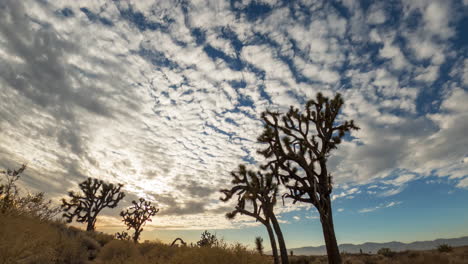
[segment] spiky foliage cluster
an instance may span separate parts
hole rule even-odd
[[[199,241],[197,242],[197,246],[202,247],[210,247],[217,246],[218,242],[219,242],[217,237],[216,234],[212,234],[206,230],[201,234],[201,237]]]
[[[227,202],[235,195],[237,195],[237,204],[234,210],[226,215],[228,219],[233,219],[238,213],[253,217],[258,221],[265,225],[268,222],[274,207],[277,201],[278,188],[271,173],[264,173],[257,171],[247,170],[246,165],[239,165],[238,171],[231,172],[233,188],[229,189],[222,189],[221,192],[226,196],[221,198],[222,201]],[[251,209],[245,206],[251,203]]]
[[[264,248],[263,245],[263,238],[261,237],[256,237],[255,240],[255,245],[257,252],[261,255],[263,255]]]
[[[98,214],[105,208],[114,208],[118,205],[119,201],[123,199],[125,195],[121,190],[123,186],[121,183],[116,185],[92,178],[90,178],[79,184],[81,192],[77,193],[71,190],[68,194],[71,200],[62,199],[62,208],[64,212],[63,217],[70,223],[75,217],[77,222],[83,223],[87,222],[87,231],[91,231],[95,229],[95,225]]]
[[[133,205],[124,211],[120,213],[126,226],[127,226],[128,230],[133,229],[134,233],[132,237],[135,243],[137,243],[140,235],[143,230],[143,227],[147,221],[151,221],[151,218],[159,212],[159,209],[152,205],[150,201],[147,201],[143,198],[141,198],[137,201],[132,201]]]
[[[332,150],[337,148],[347,132],[359,129],[352,120],[348,121],[336,120],[344,103],[340,93],[330,100],[318,92],[316,99],[308,101],[303,111],[293,107],[285,114],[267,111],[261,114],[265,127],[258,141],[267,145],[265,149],[259,151],[268,161],[262,168],[271,168],[288,190],[284,197],[292,198],[294,203],[298,201],[313,204],[320,212],[330,263],[341,263],[341,260],[335,238],[331,213],[331,206],[330,195],[333,189],[332,176],[327,167],[327,162]]]
[[[114,237],[119,240],[126,241],[128,241],[132,239],[130,235],[129,236],[128,232],[122,231],[123,232],[119,232],[115,233]]]

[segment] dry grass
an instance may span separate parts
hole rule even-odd
[[[93,252],[97,252],[100,246],[95,240],[86,236],[80,232],[70,229],[59,223],[43,222],[24,216],[0,215],[0,263],[22,263],[26,264],[41,263],[85,263]]]
[[[159,243],[145,243],[136,245],[128,241],[112,241],[103,247],[95,264],[108,264],[112,263],[123,264],[143,263],[166,264],[183,264],[187,263],[192,264],[212,263],[216,264],[231,263],[256,264],[267,263],[271,263],[269,258],[261,256],[252,251],[246,249],[240,245],[235,245],[224,247],[215,247],[211,248],[207,247],[171,247],[165,244]]]
[[[272,263],[271,258],[263,256],[239,244],[233,245],[222,244],[218,247],[171,247],[165,244],[157,242],[136,244],[126,241],[115,240],[109,235],[93,232],[86,232],[72,227],[68,227],[62,223],[47,221],[41,221],[22,215],[0,215],[0,264],[47,264],[51,263],[70,264],[159,264],[199,264],[206,263],[255,264]]]

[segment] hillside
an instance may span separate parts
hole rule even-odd
[[[268,256],[262,256],[240,244],[229,245],[223,242],[211,247],[187,246],[172,246],[158,242],[147,242],[136,244],[129,241],[115,240],[112,235],[104,234],[99,232],[83,231],[79,229],[67,226],[63,223],[55,221],[44,221],[24,215],[6,214],[0,213],[0,263],[10,264],[14,263],[31,264],[132,264],[143,264],[147,263],[156,264],[201,264],[205,263],[256,264],[265,264],[272,263],[272,258]]]
[[[405,243],[397,242],[375,243],[369,242],[362,244],[340,244],[339,247],[341,252],[354,253],[359,253],[362,248],[363,253],[368,253],[375,254],[379,249],[384,248],[388,248],[393,251],[400,252],[398,251],[413,250],[429,250],[434,249],[438,246],[442,244],[447,244],[454,247],[463,246],[468,245],[468,236],[463,237],[450,239],[438,239],[430,241],[420,241],[409,243]],[[305,247],[288,249],[293,251],[295,255],[326,255],[326,249],[324,245],[323,246],[313,247]]]

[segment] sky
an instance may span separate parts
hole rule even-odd
[[[194,242],[206,228],[229,242],[238,241],[252,247],[255,236],[267,237],[264,227],[247,216],[228,221],[224,216],[234,205],[221,202],[219,189],[230,187],[230,172],[240,164],[260,164],[264,159],[255,151],[262,147],[255,140],[262,130],[260,114],[267,109],[284,111],[291,105],[301,107],[319,91],[329,97],[341,92],[345,102],[340,118],[354,120],[360,128],[334,151],[328,163],[334,179],[333,210],[338,243],[350,243],[428,240],[468,235],[468,139],[465,135],[468,130],[468,1],[432,1],[428,0],[394,1],[292,1],[270,0],[247,1],[195,0],[122,1],[0,0],[0,168],[16,168],[23,163],[29,164],[20,182],[25,191],[45,193],[56,202],[89,176],[123,185],[127,195],[117,209],[104,211],[98,219],[97,230],[112,233],[125,229],[117,213],[140,196],[153,201],[161,210],[145,228],[141,238],[169,242],[178,237]],[[324,244],[317,212],[307,204],[293,205],[287,200],[276,207],[288,247],[317,246]]]

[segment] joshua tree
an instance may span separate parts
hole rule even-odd
[[[341,259],[334,230],[331,206],[332,177],[327,167],[327,163],[331,150],[335,149],[347,132],[359,129],[352,120],[348,121],[336,120],[343,103],[340,93],[331,100],[318,93],[316,99],[308,101],[303,112],[291,106],[290,110],[285,114],[267,111],[262,114],[265,128],[258,141],[268,145],[264,150],[258,151],[269,161],[262,168],[271,168],[277,176],[289,191],[284,197],[292,198],[294,204],[298,201],[313,204],[319,212],[328,256],[329,263],[341,263]]]
[[[147,201],[143,198],[141,198],[137,201],[132,201],[132,206],[119,214],[123,217],[123,221],[128,228],[128,230],[133,229],[135,230],[132,238],[136,244],[137,243],[140,235],[143,230],[143,227],[147,221],[151,221],[152,216],[156,215],[160,211],[155,206],[151,205],[151,202]]]
[[[263,238],[261,237],[256,237],[255,239],[255,243],[256,249],[260,255],[263,255],[263,249],[264,251],[263,242]]]
[[[63,216],[69,224],[76,216],[76,221],[81,223],[86,222],[87,224],[87,231],[93,231],[95,228],[96,219],[101,210],[107,207],[111,208],[115,208],[120,200],[124,198],[125,194],[119,190],[123,187],[122,183],[117,185],[106,183],[100,180],[92,178],[89,178],[78,185],[83,193],[76,193],[71,190],[68,194],[71,198],[68,202],[66,199],[62,199],[62,208],[65,212]]]
[[[278,188],[272,173],[255,172],[247,169],[244,165],[240,165],[238,171],[230,172],[233,178],[232,183],[234,186],[230,189],[220,190],[226,196],[220,200],[224,201],[228,201],[236,194],[238,198],[237,204],[234,210],[226,215],[230,219],[234,218],[238,213],[252,217],[264,225],[267,229],[269,236],[274,257],[275,263],[279,263],[275,237],[273,229],[277,236],[281,255],[281,260],[283,264],[288,263],[288,259],[287,252],[282,232],[273,210],[276,203]],[[245,207],[249,203],[251,204],[250,211]]]

